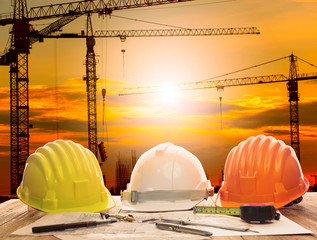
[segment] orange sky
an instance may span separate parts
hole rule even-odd
[[[199,0],[188,3],[174,4],[158,7],[119,11],[113,13],[113,17],[106,19],[93,17],[94,29],[154,29],[163,27],[119,18],[114,16],[121,16],[172,25],[191,28],[248,27],[255,26],[261,31],[261,35],[235,36],[147,38],[128,39],[122,44],[119,39],[97,40],[95,50],[99,60],[97,68],[98,79],[98,135],[99,141],[108,139],[108,160],[102,167],[110,187],[114,182],[115,162],[119,154],[128,156],[133,148],[137,151],[137,157],[150,148],[162,142],[170,142],[188,149],[201,160],[208,178],[215,184],[219,184],[220,175],[227,155],[232,148],[248,137],[260,134],[271,135],[290,144],[289,129],[289,105],[285,83],[226,88],[224,92],[220,93],[213,89],[182,92],[171,98],[157,94],[119,97],[118,93],[122,88],[130,86],[162,85],[166,82],[181,83],[199,81],[289,55],[292,53],[309,62],[317,65],[317,29],[314,25],[317,21],[317,1],[283,0],[254,1],[248,0],[225,1],[221,3],[204,0]],[[30,122],[35,126],[30,131],[30,146],[32,151],[48,142],[57,138],[70,139],[87,146],[87,123],[85,83],[82,79],[85,73],[85,39],[49,39],[33,45],[29,59],[30,95]],[[317,81],[299,82],[300,101],[299,106],[301,153],[301,162],[304,173],[307,177],[312,173],[317,174],[317,125],[315,120],[317,113]],[[9,183],[9,146],[10,142],[9,97],[9,67],[0,66],[0,150],[1,183]],[[228,77],[254,76],[281,73],[288,75],[289,63],[287,59],[279,62]],[[102,134],[102,103],[101,90],[103,86],[107,88],[106,108],[107,132]],[[65,33],[74,32],[79,33],[85,26],[85,18],[83,17],[63,28]],[[8,36],[8,27],[0,27],[0,50],[4,49]],[[316,68],[299,61],[299,72],[317,72]],[[223,97],[223,130],[220,127],[219,104],[219,96]],[[0,0],[1,12],[11,12],[9,1]],[[41,5],[43,1],[29,0],[29,7]],[[7,184],[1,184],[0,193],[4,193],[10,189]],[[33,23],[36,29],[41,29],[47,21]],[[123,63],[122,49],[126,50]],[[56,92],[58,92],[58,107],[56,103]],[[58,119],[58,134],[56,130],[56,119]]]

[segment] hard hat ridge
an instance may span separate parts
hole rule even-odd
[[[115,203],[110,193],[104,185],[101,171],[97,160],[91,151],[78,144],[68,140],[56,140],[56,141],[48,143],[38,149],[32,154],[28,158],[25,168],[22,182],[17,191],[19,199],[30,206],[46,212],[65,212],[80,211],[95,212],[100,211],[114,207]]]
[[[138,160],[131,174],[131,181],[127,185],[127,189],[121,193],[122,209],[127,210],[147,212],[181,210],[190,209],[199,202],[207,198],[214,189],[210,186],[210,181],[206,179],[206,175],[200,162],[194,155],[182,147],[176,146],[171,143],[162,143],[145,152]]]
[[[259,135],[256,137],[251,137],[240,143],[229,152],[225,165],[224,176],[224,181],[218,195],[220,197],[221,205],[227,207],[238,207],[243,204],[254,203],[266,203],[271,204],[278,208],[282,207],[300,197],[307,191],[309,186],[308,181],[303,175],[299,162],[293,149],[282,141],[278,140],[270,136]]]

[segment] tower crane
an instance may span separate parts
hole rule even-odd
[[[79,33],[64,33],[47,35],[49,34],[34,33],[33,38],[38,39],[51,38],[85,38],[87,50],[86,59],[86,76],[84,80],[86,80],[88,114],[88,142],[89,148],[97,157],[97,146],[99,147],[100,155],[103,162],[106,158],[105,151],[102,144],[100,145],[97,144],[97,127],[96,104],[96,82],[97,78],[96,73],[96,63],[94,50],[95,38],[120,38],[121,41],[125,41],[127,37],[157,37],[201,36],[235,35],[260,34],[260,31],[255,27],[225,28],[213,28],[191,29],[186,28],[164,29],[127,30],[98,30],[93,32],[90,15],[88,13],[87,20],[87,28],[86,32]]]
[[[9,24],[13,24],[11,35],[11,45],[0,58],[0,65],[10,65],[10,99],[11,135],[11,194],[15,194],[16,190],[22,179],[25,163],[29,154],[29,97],[28,88],[29,84],[28,67],[28,58],[32,41],[31,36],[33,29],[30,22],[44,19],[61,18],[54,23],[50,25],[47,29],[43,29],[43,33],[48,34],[59,29],[83,14],[97,13],[101,15],[109,15],[114,11],[135,8],[152,6],[190,1],[194,0],[127,0],[123,1],[119,0],[85,0],[59,4],[55,4],[33,7],[28,10],[26,0],[13,0],[13,14],[0,15],[0,25],[4,26]]]
[[[298,74],[297,67],[297,56],[292,54],[288,56],[290,63],[289,78],[282,74],[238,78],[219,80],[201,81],[181,84],[177,85],[173,85],[173,89],[182,91],[187,90],[202,89],[211,88],[222,89],[225,87],[241,86],[259,84],[263,84],[283,82],[287,82],[287,87],[290,106],[290,129],[291,145],[295,151],[299,161],[300,161],[300,151],[299,128],[298,105],[299,98],[298,91],[298,81],[309,80],[317,79],[317,72],[313,73],[308,73]],[[145,94],[161,92],[159,86],[149,86],[145,87],[127,88],[122,90],[119,94],[119,96],[141,94]]]
[[[97,79],[96,72],[96,61],[95,54],[94,50],[95,40],[93,36],[93,29],[90,14],[87,14],[87,24],[86,30],[87,28],[86,47],[87,50],[86,55],[86,76],[83,78],[86,82],[87,99],[88,121],[88,146],[90,150],[94,153],[96,157],[98,156],[97,140],[97,131],[96,96],[96,83]]]

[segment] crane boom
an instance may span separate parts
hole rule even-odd
[[[247,77],[221,80],[203,81],[186,83],[178,85],[170,85],[176,90],[192,90],[199,89],[214,88],[221,89],[225,87],[242,86],[244,85],[261,84],[279,82],[283,82],[288,81],[288,78],[282,74],[276,75],[270,75],[251,77]],[[127,88],[122,90],[119,94],[119,96],[130,95],[141,94],[156,93],[162,91],[160,87],[154,86],[148,86],[150,87],[145,87]]]
[[[30,45],[32,45],[38,41],[40,40],[40,41],[45,37],[43,36],[48,36],[53,33],[59,30],[64,26],[81,16],[82,15],[71,15],[69,16],[65,16],[55,21],[39,31],[32,31],[30,35]],[[4,50],[0,56],[0,65],[8,65],[11,63],[9,63],[12,53],[11,53],[9,48],[8,48]]]
[[[194,0],[87,0],[72,2],[68,3],[56,4],[52,4],[44,6],[34,7],[30,9],[29,13],[29,17],[31,21],[36,20],[75,14],[99,13],[100,14],[111,14],[113,10],[121,10],[135,8],[153,6],[165,4],[184,2]]]
[[[107,30],[95,31],[95,37],[143,37],[172,36],[199,36],[222,35],[230,35],[253,34],[260,34],[260,31],[255,27],[246,27],[244,28],[216,28],[194,29],[165,29],[143,30]]]
[[[65,16],[55,21],[39,31],[38,34],[39,35],[43,36],[47,36],[59,30],[64,26],[81,16],[82,15],[72,15],[68,16]],[[38,41],[40,39],[38,38],[31,37],[30,39],[30,43],[31,45]]]
[[[195,0],[84,0],[80,1],[66,3],[56,4],[52,4],[41,6],[34,7],[30,8],[28,14],[27,21],[32,21],[72,15],[81,15],[91,13],[107,14],[111,14],[115,10],[120,10],[144,7],[175,3],[186,2]],[[15,23],[15,19],[11,15],[5,14],[2,16],[0,16],[0,25],[5,25]]]
[[[185,90],[189,90],[213,88],[222,89],[225,87],[243,86],[247,85],[260,84],[272,83],[285,82],[289,81],[288,77],[282,74],[275,75],[269,75],[250,77],[237,78],[220,80],[203,81],[193,82],[176,85],[171,85],[173,89],[182,91]],[[130,95],[157,93],[163,91],[163,89],[157,86],[148,86],[144,87],[124,88],[119,94],[119,96]],[[317,71],[312,73],[308,73],[298,74],[296,79],[299,81],[317,79]]]
[[[255,27],[246,27],[244,28],[213,28],[191,29],[156,29],[134,30],[96,30],[93,35],[94,38],[114,38],[118,37],[122,39],[129,37],[165,37],[172,36],[170,37],[181,36],[207,36],[228,35],[232,35],[255,34],[260,34],[260,31]],[[87,36],[86,34],[68,33],[64,33],[56,35],[45,35],[40,32],[38,34],[39,38],[43,37],[44,38],[86,38]]]

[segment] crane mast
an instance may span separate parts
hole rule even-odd
[[[87,50],[86,55],[86,76],[84,79],[86,82],[87,99],[88,121],[88,141],[89,149],[93,152],[96,157],[98,156],[97,139],[97,122],[96,99],[96,83],[97,79],[96,72],[96,62],[94,48],[95,44],[95,40],[93,36],[93,30],[92,26],[91,17],[89,13],[87,16],[87,29],[86,46]]]
[[[24,168],[29,152],[29,98],[28,85],[29,81],[28,72],[28,58],[30,46],[28,35],[29,34],[30,26],[27,20],[28,16],[26,0],[14,1],[14,16],[13,35],[11,39],[10,55],[9,59],[10,73],[10,110],[11,140],[11,194],[14,193],[22,179]]]
[[[288,91],[290,107],[290,127],[291,141],[291,145],[295,151],[299,161],[300,159],[300,149],[299,128],[299,120],[298,103],[299,99],[298,88],[297,64],[297,58],[292,53],[289,58],[290,59],[289,80],[287,83],[287,87]]]
[[[44,19],[56,18],[61,17],[60,21],[56,21],[56,25],[52,24],[49,28],[42,32],[48,34],[59,29],[63,25],[65,25],[79,16],[92,13],[107,14],[111,14],[113,11],[126,9],[143,7],[191,1],[194,0],[124,0],[88,0],[59,4],[52,4],[43,6],[33,7],[28,12],[26,0],[13,0],[13,15],[0,15],[0,25],[4,26],[9,24],[13,24],[13,28],[10,49],[0,58],[0,65],[10,65],[10,101],[11,155],[11,194],[16,194],[16,190],[22,179],[25,165],[29,152],[29,97],[28,86],[29,82],[28,69],[28,57],[31,46],[31,38],[33,30],[29,22]]]

